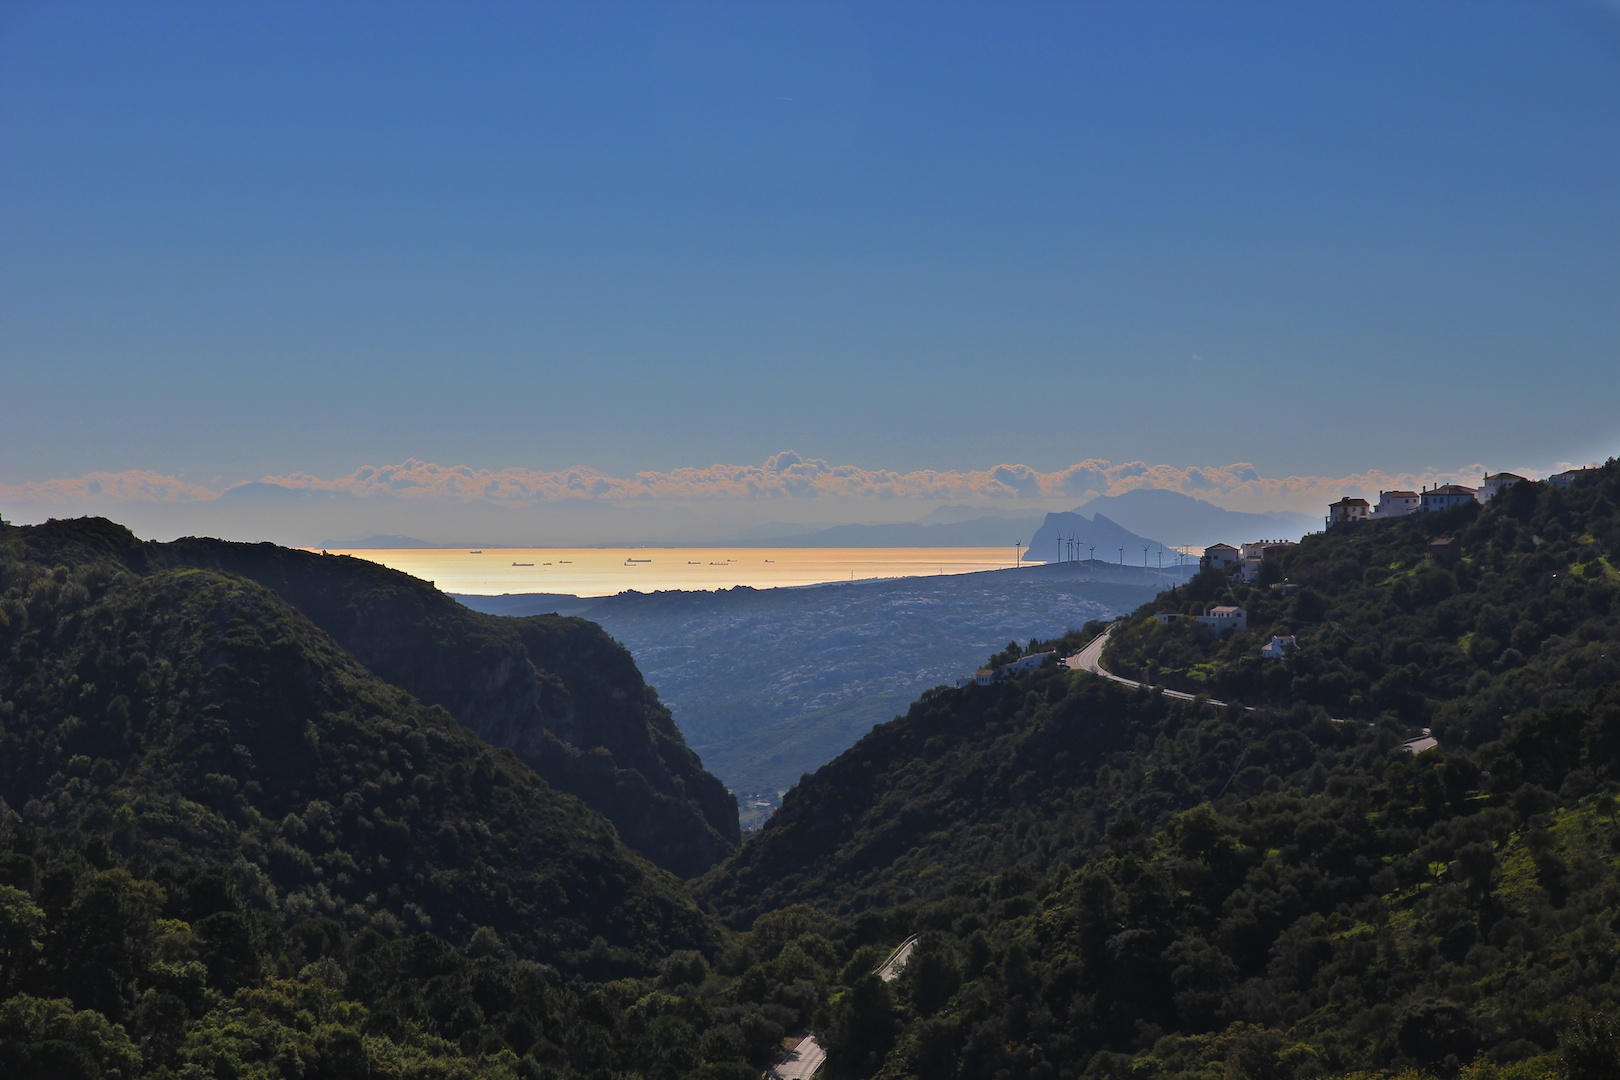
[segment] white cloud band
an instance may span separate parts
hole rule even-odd
[[[1143,488],[1170,489],[1235,508],[1312,510],[1345,494],[1375,496],[1379,490],[1457,481],[1477,483],[1484,470],[1478,464],[1452,471],[1425,470],[1395,474],[1373,471],[1340,476],[1265,476],[1251,463],[1191,467],[1091,459],[1047,473],[1022,464],[1005,464],[982,470],[918,470],[906,472],[833,464],[786,451],[755,465],[716,465],[643,472],[619,478],[582,466],[553,471],[511,467],[495,470],[440,465],[412,459],[397,465],[363,467],[348,475],[329,479],[302,473],[264,477],[258,484],[335,497],[488,503],[515,506],[572,500],[624,503],[775,499],[891,500],[934,502],[1014,502],[1058,505]],[[153,472],[136,470],[0,486],[0,505],[83,506],[101,503],[173,503],[213,501],[229,493]]]

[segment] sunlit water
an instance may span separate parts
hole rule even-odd
[[[759,588],[808,585],[827,582],[964,573],[1013,566],[1015,553],[1010,546],[993,548],[671,548],[484,549],[481,553],[464,549],[367,549],[330,552],[370,560],[432,582],[444,592],[487,595],[510,593],[559,593],[586,596],[612,595],[627,590],[712,590],[744,585]]]

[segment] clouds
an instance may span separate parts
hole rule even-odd
[[[379,503],[434,504],[487,504],[510,507],[587,502],[615,504],[749,502],[889,502],[1020,504],[1067,507],[1096,495],[1116,495],[1139,488],[1169,489],[1238,509],[1314,509],[1344,495],[1376,496],[1378,490],[1475,479],[1485,471],[1478,464],[1451,471],[1426,469],[1394,474],[1373,471],[1334,477],[1299,475],[1267,478],[1253,464],[1182,466],[1090,459],[1050,472],[1019,464],[1001,464],[982,470],[890,470],[827,462],[785,450],[756,465],[722,464],[612,476],[586,466],[551,471],[512,467],[490,470],[411,459],[396,465],[363,467],[345,476],[325,478],[303,473],[263,477],[252,489]],[[0,507],[61,507],[83,512],[102,505],[202,503],[247,492],[248,484],[217,490],[145,470],[0,486]]]
[[[485,469],[412,459],[329,477],[300,472],[267,476],[249,483],[208,486],[149,471],[97,472],[73,478],[0,485],[0,516],[20,522],[93,513],[110,517],[151,539],[194,535],[326,546],[377,534],[398,534],[444,545],[572,546],[605,543],[722,543],[761,526],[786,524],[807,530],[837,524],[916,521],[937,505],[956,505],[1030,513],[1073,509],[1096,495],[1116,495],[1143,487],[1179,491],[1233,510],[1290,510],[1315,514],[1338,497],[1452,481],[1477,483],[1484,470],[1475,465],[1455,471],[1369,472],[1340,476],[1266,476],[1251,463],[1186,466],[1087,459],[1054,471],[1009,462],[977,470],[894,470],[835,463],[784,450],[757,464],[716,464],[615,476],[584,465],[550,471],[517,467]]]
[[[47,504],[89,502],[93,501],[171,503],[213,500],[219,492],[172,477],[148,471],[131,470],[119,473],[93,472],[82,477],[9,485],[0,483],[0,504]]]

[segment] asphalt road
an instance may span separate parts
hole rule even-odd
[[[769,1080],[809,1080],[821,1066],[825,1058],[825,1052],[813,1035],[805,1034],[794,1048],[786,1052],[782,1059],[767,1070],[765,1077]],[[893,981],[905,967],[918,941],[918,935],[913,935],[902,942],[875,972],[884,982]]]
[[[1146,685],[1111,673],[1101,667],[1100,658],[1113,628],[1109,626],[1078,653],[1064,659],[1065,666],[1072,670],[1081,670],[1110,680],[1123,685],[1138,688]],[[1171,698],[1189,701],[1198,700],[1196,695],[1164,688],[1158,688],[1160,693]],[[1208,704],[1218,707],[1225,707],[1228,703],[1219,699],[1205,698]],[[1242,706],[1247,711],[1254,711],[1254,707]]]
[[[879,978],[886,982],[891,982],[898,976],[908,962],[918,940],[918,935],[915,934],[905,940],[875,972]]]
[[[1101,667],[1100,658],[1114,626],[1110,625],[1078,653],[1064,659],[1063,664],[1071,670],[1084,671],[1136,689],[1145,685],[1110,673]],[[1422,736],[1403,743],[1403,749],[1414,755],[1438,747],[1438,742],[1425,727]],[[1195,695],[1165,688],[1158,688],[1160,693],[1168,697],[1188,701],[1198,700]],[[1219,699],[1204,698],[1209,705],[1224,708],[1228,703]],[[1255,707],[1243,706],[1246,711],[1255,711]],[[1345,722],[1339,718],[1330,718],[1335,723]]]
[[[767,1070],[766,1076],[780,1080],[809,1080],[821,1066],[825,1059],[825,1051],[812,1035],[806,1034],[794,1048],[788,1051],[780,1061]]]

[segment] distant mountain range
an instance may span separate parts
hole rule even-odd
[[[1111,565],[1121,560],[1136,566],[1137,553],[1145,548],[1171,550],[1169,546],[1135,533],[1101,514],[1089,518],[1077,512],[1048,513],[1045,520],[1031,536],[1025,559],[1031,561],[1055,562],[1094,559]]]
[[[1102,514],[1125,528],[1142,535],[1159,537],[1169,545],[1203,547],[1222,542],[1235,544],[1262,539],[1298,539],[1308,532],[1320,527],[1320,519],[1312,515],[1289,512],[1244,512],[1228,510],[1201,499],[1176,492],[1157,489],[1139,489],[1115,496],[1098,496],[1082,504],[1075,512],[1091,516]]]
[[[326,539],[315,545],[323,549],[340,550],[403,549],[423,549],[444,547],[450,545],[442,545],[412,537],[397,535],[372,535],[359,540]]]
[[[835,526],[806,533],[733,542],[745,546],[820,547],[1008,547],[1027,538],[1040,526],[1042,519],[1038,516],[1018,517],[981,516],[965,520],[876,524],[852,524]]]
[[[1026,559],[1049,561],[1071,556],[1067,541],[1072,536],[1083,550],[1079,557],[1088,559],[1100,551],[1102,561],[1131,560],[1144,548],[1150,549],[1146,557],[1156,566],[1160,550],[1168,554],[1182,547],[1202,548],[1220,542],[1236,544],[1259,539],[1298,539],[1315,526],[1316,519],[1308,515],[1283,512],[1255,513],[1232,511],[1178,492],[1141,488],[1121,495],[1095,497],[1071,512],[1050,514],[1032,537]]]
[[[1089,549],[1094,544],[1104,562],[1124,546],[1128,563],[1132,548],[1204,547],[1219,542],[1238,543],[1259,539],[1297,539],[1318,526],[1318,520],[1310,515],[1286,512],[1243,512],[1228,510],[1192,496],[1158,489],[1140,489],[1116,496],[1097,496],[1071,511],[1043,515],[1017,511],[1000,511],[964,505],[939,506],[914,522],[845,524],[816,528],[781,522],[760,525],[705,543],[641,538],[585,544],[537,544],[532,546],[608,547],[635,544],[664,543],[676,546],[801,547],[998,547],[1028,540],[1026,559],[1057,562],[1057,538],[1074,536]],[[481,547],[511,547],[511,543],[483,542],[439,544],[404,535],[382,534],[355,540],[327,539],[314,546],[337,550]]]
[[[987,518],[1011,519],[1020,520],[1035,516],[1024,510],[1002,510],[990,509],[980,506],[954,504],[937,507],[918,519],[919,523],[933,525],[953,524]]]

